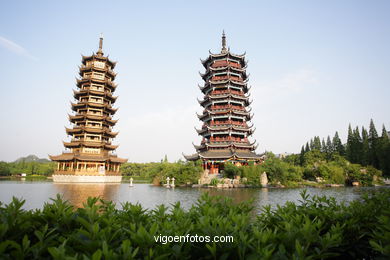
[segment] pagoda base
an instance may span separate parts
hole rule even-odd
[[[60,183],[120,183],[122,179],[122,176],[114,175],[52,175],[53,179],[53,182]]]

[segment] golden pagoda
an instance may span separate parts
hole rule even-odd
[[[100,38],[98,51],[90,56],[82,56],[82,64],[79,68],[79,73],[80,77],[77,81],[77,90],[73,91],[76,102],[70,104],[74,114],[69,116],[69,120],[73,124],[73,128],[66,128],[66,134],[72,138],[69,142],[63,142],[67,151],[57,156],[49,156],[51,160],[57,162],[57,166],[53,175],[53,182],[121,182],[122,177],[120,170],[120,165],[128,160],[120,158],[112,152],[119,146],[112,144],[112,140],[119,133],[111,131],[117,121],[112,118],[117,110],[112,107],[117,98],[113,94],[117,86],[114,82],[116,74],[113,70],[117,62],[111,61],[102,51],[103,39],[102,35]]]

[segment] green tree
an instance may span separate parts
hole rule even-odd
[[[362,147],[361,160],[361,164],[365,166],[368,165],[369,161],[369,145],[368,134],[367,130],[363,127],[362,128]]]
[[[11,175],[11,173],[8,163],[4,162],[1,161],[0,164],[0,176],[7,176]]]
[[[327,139],[325,146],[325,151],[327,155],[327,159],[329,160],[334,152],[334,149],[329,135],[328,134]]]
[[[302,166],[304,162],[304,157],[305,151],[304,146],[302,146],[299,158],[300,165]]]
[[[339,155],[344,156],[345,154],[345,150],[340,138],[339,137],[338,132],[336,131],[332,141],[332,146],[334,147],[335,153],[336,151]]]
[[[362,140],[359,129],[357,126],[353,132],[353,158],[354,160],[350,162],[362,164],[361,163],[362,159]]]
[[[309,143],[307,142],[305,146],[305,153],[310,151]]]
[[[373,121],[371,118],[369,128],[369,134],[368,138],[369,144],[369,164],[370,164],[376,168],[379,168],[378,150],[378,135]]]
[[[382,131],[382,132],[379,143],[379,153],[378,153],[380,168],[382,171],[384,176],[388,177],[389,175],[390,177],[390,143],[389,136],[386,129],[384,125],[383,124]]]
[[[353,153],[354,152],[353,149],[354,138],[351,126],[351,124],[349,124],[348,129],[348,134],[346,148],[346,156],[347,160],[351,161],[355,158],[352,157],[354,156]]]
[[[321,152],[327,153],[327,149],[326,144],[324,138],[323,138],[321,142]]]
[[[319,136],[315,136],[313,142],[313,149],[315,149],[319,151],[321,151],[321,141]]]

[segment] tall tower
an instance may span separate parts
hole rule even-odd
[[[202,128],[196,130],[202,138],[201,145],[194,145],[197,153],[189,156],[183,155],[188,160],[202,160],[204,169],[209,171],[212,174],[218,173],[223,167],[224,162],[229,161],[239,165],[246,165],[250,161],[259,162],[262,160],[262,156],[255,153],[256,146],[254,141],[252,144],[248,139],[254,131],[250,121],[252,117],[249,98],[249,89],[247,85],[248,77],[246,70],[247,64],[245,60],[245,54],[241,55],[232,54],[226,46],[226,37],[223,31],[222,38],[222,46],[220,54],[210,54],[206,60],[202,60],[202,63],[205,68],[206,72],[200,75],[204,81],[204,85],[199,87],[204,95],[203,100],[197,100],[204,109],[202,114],[197,116],[203,123]]]
[[[116,74],[113,70],[116,64],[105,56],[102,49],[103,41],[102,35],[100,38],[98,51],[90,56],[82,56],[82,64],[79,68],[79,72],[80,78],[76,80],[77,90],[73,91],[76,102],[70,104],[74,114],[69,116],[69,120],[73,124],[73,128],[66,128],[66,134],[72,138],[69,142],[63,142],[64,146],[69,150],[57,156],[50,156],[51,160],[57,162],[57,167],[53,176],[54,182],[121,182],[120,165],[128,160],[117,157],[113,152],[119,145],[112,145],[112,140],[119,133],[111,131],[117,121],[112,118],[117,110],[112,107],[117,98],[113,94],[117,86],[114,82]]]

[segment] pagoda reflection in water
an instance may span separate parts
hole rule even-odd
[[[62,194],[64,199],[69,201],[74,207],[83,207],[83,203],[85,203],[89,197],[98,197],[104,200],[115,201],[117,200],[119,190],[121,183],[54,183],[55,188],[57,189],[57,193]]]

